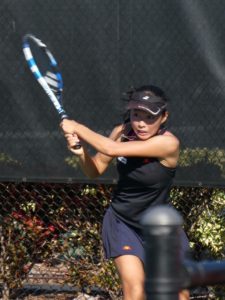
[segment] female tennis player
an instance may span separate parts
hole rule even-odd
[[[111,203],[104,216],[102,233],[104,249],[106,258],[113,258],[121,279],[124,300],[145,300],[144,283],[144,253],[141,220],[143,214],[151,206],[169,203],[169,193],[176,170],[179,154],[179,141],[176,136],[166,129],[165,124],[168,117],[167,98],[160,88],[151,85],[137,88],[127,93],[128,97],[127,112],[125,120],[122,124],[114,128],[109,137],[102,136],[82,124],[72,120],[62,120],[61,127],[68,142],[68,148],[79,157],[80,166],[85,174],[91,178],[101,175],[107,168],[113,158],[117,158],[117,167],[119,175],[117,186],[111,198]],[[87,143],[96,150],[96,154],[92,157],[84,147],[76,150],[72,147],[79,141]],[[189,300],[189,291],[180,291],[180,300]],[[184,249],[188,243],[184,236]]]

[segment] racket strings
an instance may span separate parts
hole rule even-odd
[[[57,96],[60,95],[61,91],[60,86],[60,82],[56,74],[52,72],[48,71],[47,71],[44,77],[47,83],[51,89]]]

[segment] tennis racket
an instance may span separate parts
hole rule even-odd
[[[23,52],[28,65],[35,78],[43,89],[59,114],[61,120],[69,118],[62,104],[63,80],[58,68],[58,65],[53,55],[47,47],[42,41],[31,34],[26,34],[23,38]],[[76,143],[73,148],[78,149],[81,147],[80,143]]]

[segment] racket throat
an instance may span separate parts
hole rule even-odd
[[[66,111],[63,111],[59,112],[59,113],[61,120],[65,119],[69,119],[69,116],[64,112]]]

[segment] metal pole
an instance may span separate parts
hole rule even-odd
[[[214,285],[218,284],[225,283],[225,261],[217,261],[213,260],[215,261],[203,261],[199,263],[191,261],[189,261],[185,262],[185,268],[188,276],[185,276],[185,280],[182,287],[186,288],[200,286]]]
[[[181,241],[180,237],[181,227],[183,220],[179,213],[176,210],[169,206],[164,205],[162,206],[157,206],[149,210],[144,216],[142,220],[143,230],[145,238],[145,268],[146,276],[145,287],[147,296],[147,300],[178,300],[178,295],[181,288],[183,271],[181,251]]]

